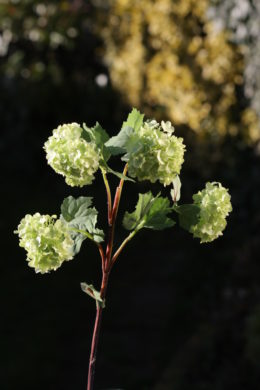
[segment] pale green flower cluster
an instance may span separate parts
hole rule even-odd
[[[193,195],[194,204],[199,207],[199,220],[197,224],[192,226],[191,229],[193,236],[201,239],[200,243],[210,242],[214,240],[221,235],[226,226],[226,218],[232,210],[231,199],[227,189],[223,187],[220,183],[215,182],[211,183],[208,182],[203,190]]]
[[[94,174],[98,170],[100,157],[98,152],[94,143],[85,141],[81,136],[82,131],[83,131],[79,124],[75,123],[61,125],[53,131],[53,135],[45,142],[44,148],[47,154],[47,160],[50,166],[58,173],[64,176],[67,184],[71,186],[79,186],[81,187],[87,184],[91,184],[94,178]]]
[[[148,180],[153,183],[158,180],[165,186],[170,185],[176,176],[176,175],[180,173],[181,167],[184,160],[185,145],[183,143],[183,139],[173,135],[174,129],[170,122],[161,122],[161,125],[154,120],[144,122],[140,129],[133,134],[132,138],[127,147],[127,153],[126,157],[128,161],[128,171],[130,176],[137,177],[139,181]]]
[[[56,216],[43,215],[37,213],[33,215],[27,214],[21,221],[16,232],[19,236],[20,240],[20,246],[24,248],[27,252],[27,261],[29,262],[29,266],[35,268],[36,273],[46,273],[51,270],[55,270],[60,267],[63,262],[67,260],[71,260],[73,257],[73,247],[74,243],[64,222],[59,219],[55,221]]]

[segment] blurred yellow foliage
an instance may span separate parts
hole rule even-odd
[[[242,51],[238,45],[234,45],[229,42],[229,34],[225,31],[217,31],[207,16],[207,12],[209,4],[209,0],[156,0],[115,0],[102,2],[102,6],[97,31],[103,37],[105,44],[105,50],[104,57],[109,69],[112,83],[123,95],[128,103],[141,109],[158,119],[167,116],[176,125],[185,125],[201,135],[211,134],[215,136],[235,135],[243,133],[247,140],[254,142],[260,138],[258,119],[253,110],[248,108],[243,112],[238,96],[239,87],[243,82],[244,61]]]

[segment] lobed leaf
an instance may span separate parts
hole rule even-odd
[[[128,230],[139,230],[144,227],[156,230],[162,230],[172,226],[176,223],[167,215],[172,211],[168,198],[164,198],[159,196],[153,197],[153,193],[149,192],[144,194],[139,194],[139,198],[134,212],[130,213],[126,212],[123,219],[123,226]]]
[[[172,219],[167,216],[172,210],[168,198],[159,197],[154,200],[150,209],[147,216],[146,215],[144,227],[153,229],[158,230],[162,230],[166,228],[172,227],[175,223]]]
[[[105,145],[110,153],[114,155],[124,154],[126,151],[126,147],[129,140],[134,131],[135,130],[131,127],[127,126],[128,127],[123,127],[119,133],[115,136],[111,137],[106,143]]]
[[[91,128],[87,127],[85,123],[83,125],[83,131],[81,135],[81,137],[87,141],[87,142],[91,142],[95,143],[100,152],[102,157],[103,157],[104,161],[108,161],[109,157],[110,157],[110,153],[108,149],[105,145],[105,143],[109,140],[109,136],[107,132],[103,129],[99,123],[97,122],[95,126]]]
[[[88,214],[89,207],[92,205],[92,197],[80,197],[76,199],[72,196],[68,196],[70,197],[65,198],[61,206],[61,211],[62,215],[65,220],[65,221],[69,222],[74,219]]]
[[[104,232],[96,227],[98,213],[96,209],[90,206],[92,205],[92,197],[80,197],[76,199],[70,195],[69,197],[65,198],[61,206],[61,216],[68,224],[71,229],[71,235],[74,241],[74,254],[78,253],[81,247],[82,242],[88,237],[97,243],[103,242],[104,238]]]
[[[130,127],[137,131],[139,130],[143,123],[144,114],[142,114],[135,108],[133,108],[131,112],[130,112],[128,116],[127,121],[123,122],[122,128],[126,127]]]
[[[127,120],[123,123],[122,128],[119,133],[115,136],[109,139],[105,144],[111,154],[114,155],[122,154],[126,153],[127,146],[134,132],[136,132],[139,130],[143,123],[144,114],[141,114],[138,110],[134,108],[129,114]]]

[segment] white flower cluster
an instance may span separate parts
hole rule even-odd
[[[19,236],[20,240],[20,246],[24,248],[27,252],[27,261],[29,262],[29,266],[35,268],[36,273],[46,273],[51,270],[55,270],[60,267],[63,262],[67,260],[71,260],[73,257],[73,247],[74,243],[64,222],[59,219],[55,221],[56,216],[42,215],[38,213],[32,215],[27,214],[21,221],[16,232]]]
[[[94,143],[85,141],[81,136],[82,131],[83,131],[79,124],[75,123],[61,125],[53,131],[53,135],[48,139],[44,146],[44,148],[47,154],[47,160],[50,166],[58,173],[64,176],[67,184],[71,186],[79,186],[81,187],[87,184],[91,184],[94,178],[95,173],[99,167],[99,163],[100,157],[98,152]]]
[[[127,155],[125,156],[128,162],[128,171],[130,176],[137,177],[139,181],[148,180],[153,183],[157,181],[157,180],[165,186],[170,185],[176,176],[176,175],[180,173],[181,167],[184,160],[185,145],[183,143],[183,139],[173,135],[174,129],[170,122],[161,122],[161,125],[154,120],[144,122],[140,129],[134,133],[127,147]]]
[[[192,226],[191,229],[193,236],[201,239],[200,243],[210,242],[214,240],[221,235],[226,226],[226,218],[232,210],[231,199],[227,189],[223,187],[220,183],[215,182],[211,183],[208,182],[203,190],[193,195],[194,204],[199,207],[199,220],[197,224]]]

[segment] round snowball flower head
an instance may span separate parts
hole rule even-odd
[[[47,160],[50,166],[58,173],[65,176],[65,180],[68,185],[81,187],[88,184],[91,184],[94,178],[94,175],[99,166],[99,161],[100,157],[98,152],[94,143],[85,141],[81,136],[82,131],[83,131],[79,124],[75,123],[61,125],[53,131],[53,135],[47,140],[44,146],[47,156]]]
[[[157,180],[165,186],[170,185],[178,173],[179,175],[184,159],[185,146],[183,143],[183,139],[173,135],[174,129],[170,122],[161,122],[161,125],[154,120],[144,122],[144,123],[138,131],[135,131],[127,148],[127,153],[126,157],[128,162],[128,171],[130,176],[135,177],[139,180],[148,180],[153,183],[157,181]]]
[[[222,233],[226,226],[226,218],[232,210],[231,199],[227,189],[222,186],[221,183],[214,182],[210,183],[208,182],[203,190],[193,195],[194,205],[199,206],[199,219],[197,224],[191,227],[191,231],[194,237],[200,238],[200,243],[210,242],[222,235]]]
[[[16,232],[19,235],[20,241],[19,245],[27,250],[27,261],[29,262],[29,266],[35,268],[36,273],[46,273],[51,270],[55,270],[60,267],[63,262],[67,260],[71,260],[73,257],[73,247],[74,243],[64,222],[60,220],[56,220],[56,216],[42,215],[38,213],[32,215],[27,214],[21,221]]]

